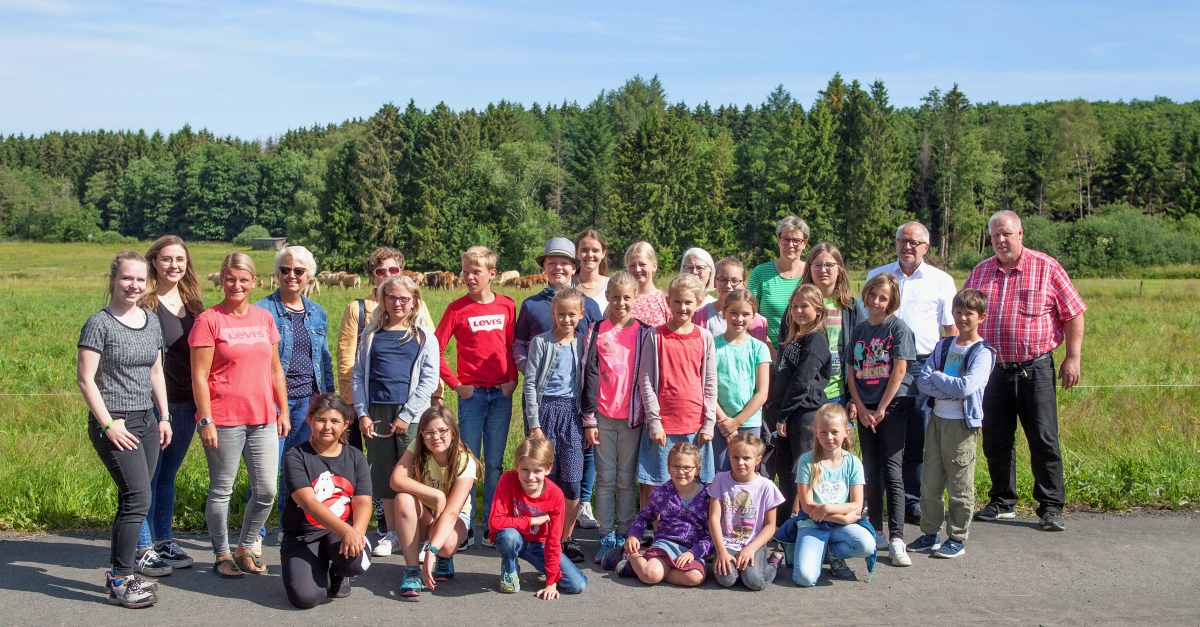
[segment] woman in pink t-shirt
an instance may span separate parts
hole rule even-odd
[[[220,277],[225,299],[197,317],[189,337],[193,383],[200,436],[208,463],[210,483],[205,515],[216,559],[212,572],[223,578],[239,578],[245,572],[262,575],[268,570],[261,562],[261,541],[257,531],[266,522],[275,499],[278,468],[279,443],[290,429],[285,375],[276,348],[281,338],[270,313],[249,303],[249,295],[255,284],[256,270],[252,259],[244,253],[231,252],[222,263]],[[245,457],[253,496],[245,511],[237,552],[230,554],[228,540],[228,505],[237,474],[239,459]]]

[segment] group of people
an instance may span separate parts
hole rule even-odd
[[[1057,261],[1023,246],[1020,218],[1005,210],[988,222],[995,255],[977,266],[961,291],[949,275],[924,262],[930,233],[918,222],[897,230],[897,262],[871,271],[856,300],[838,247],[830,243],[810,244],[808,224],[792,215],[777,224],[778,258],[748,272],[737,258],[714,259],[701,248],[688,249],[665,291],[657,288],[658,257],[646,241],[628,247],[623,270],[609,273],[606,239],[594,230],[549,241],[538,259],[548,286],[520,303],[492,290],[497,255],[480,245],[462,252],[461,275],[468,293],[449,305],[436,325],[398,250],[379,247],[364,263],[374,289],[343,311],[334,362],[324,308],[302,295],[318,267],[304,247],[284,247],[273,259],[279,290],[251,305],[257,270],[245,253],[229,253],[219,270],[224,299],[206,310],[186,243],[171,235],[155,241],[146,256],[124,250],[111,262],[108,306],[85,323],[79,340],[78,381],[89,409],[89,438],[119,489],[106,589],[113,604],[140,608],[158,601],[152,580],[194,562],[172,539],[175,476],[196,432],[209,464],[207,519],[216,575],[229,579],[268,571],[261,559],[266,520],[279,497],[283,583],[290,602],[301,609],[350,594],[350,579],[367,571],[371,558],[401,553],[406,564],[398,594],[411,598],[455,578],[453,556],[478,541],[500,553],[500,591],[518,592],[521,559],[546,576],[538,598],[581,593],[588,583],[575,527],[598,528],[600,541],[594,563],[649,584],[700,585],[711,569],[718,584],[761,590],[789,563],[795,584],[812,587],[828,563],[831,578],[852,577],[846,559],[864,557],[870,569],[884,547],[895,566],[911,565],[910,550],[950,559],[964,554],[970,521],[1012,518],[1016,501],[1014,440],[1018,420],[1029,442],[1041,527],[1061,531],[1064,498],[1051,351],[1065,340],[1066,354],[1059,375],[1065,388],[1078,382],[1085,306]],[[251,488],[234,548],[228,538],[229,508],[240,459],[245,461]],[[988,504],[974,513],[974,461],[980,434],[992,481]],[[503,464],[519,384],[526,436],[506,473]],[[905,545],[904,522],[919,524],[922,536]],[[457,396],[457,415],[443,403],[443,385]],[[378,536],[367,538],[371,520],[378,519]],[[482,489],[482,511],[476,516],[476,491]],[[455,365],[445,357],[455,343]]]

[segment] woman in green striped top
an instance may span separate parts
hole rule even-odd
[[[810,237],[810,228],[804,220],[791,214],[780,220],[775,230],[780,254],[778,260],[761,264],[754,268],[747,283],[747,289],[759,300],[760,312],[768,322],[767,334],[774,345],[778,346],[780,323],[786,311],[789,299],[799,284],[805,270],[804,251]]]

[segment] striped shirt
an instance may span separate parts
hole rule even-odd
[[[754,267],[747,283],[747,289],[758,299],[760,313],[767,321],[767,337],[778,347],[781,322],[786,312],[789,299],[801,281],[801,277],[790,279],[782,277],[773,262],[767,262]]]

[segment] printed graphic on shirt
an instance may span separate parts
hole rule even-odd
[[[519,516],[527,516],[531,518],[541,516],[547,514],[539,509],[530,505],[517,497],[512,497],[512,510],[517,512]],[[537,534],[541,525],[530,525],[529,534]]]
[[[491,331],[502,331],[504,328],[505,315],[501,314],[493,314],[495,315],[472,316],[467,319],[472,332]]]
[[[964,371],[963,367],[965,358],[965,353],[957,353],[953,351],[949,351],[942,371],[948,376],[953,377],[961,377]]]
[[[838,504],[848,502],[848,487],[843,479],[836,481],[822,481],[816,488],[819,495],[824,503],[833,503]]]
[[[758,517],[758,510],[751,495],[747,492],[740,491],[731,499],[728,494],[723,496],[724,505],[727,510],[732,513],[732,531],[731,538],[733,542],[741,546],[748,544],[753,538]]]
[[[246,326],[244,327],[223,327],[219,329],[219,337],[229,345],[269,343],[270,337],[267,326]]]
[[[862,340],[856,342],[854,349],[856,380],[873,382],[890,377],[891,355],[893,344],[893,336],[888,336],[884,338],[870,338],[869,346]]]
[[[347,479],[325,471],[312,483],[312,487],[318,500],[343,521],[348,521],[353,512],[351,500],[354,494],[353,484]],[[326,529],[320,522],[305,511],[305,517],[310,524],[320,529]]]

